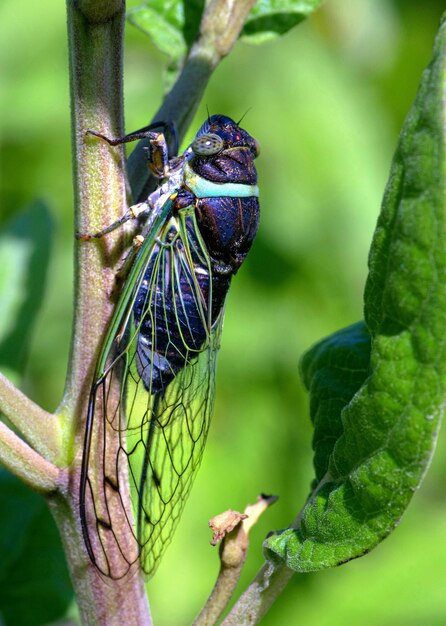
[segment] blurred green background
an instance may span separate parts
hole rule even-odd
[[[269,530],[287,526],[304,503],[312,476],[311,430],[306,396],[298,375],[298,359],[314,341],[362,317],[362,293],[367,270],[367,254],[399,129],[414,97],[423,68],[427,65],[444,2],[437,0],[328,0],[323,9],[280,40],[257,48],[239,43],[213,76],[190,132],[197,130],[208,110],[238,118],[249,109],[242,125],[259,140],[262,149],[258,164],[261,193],[262,222],[257,240],[230,293],[218,369],[215,413],[203,462],[177,534],[149,588],[155,624],[182,626],[190,623],[211,590],[218,568],[217,550],[209,545],[208,518],[228,508],[241,509],[261,492],[278,494],[280,499],[252,532],[250,550],[239,590],[249,582],[262,562],[261,542]],[[0,0],[0,108],[1,148],[0,228],[39,198],[50,206],[54,238],[44,297],[30,344],[21,388],[47,409],[54,411],[61,397],[70,340],[73,234],[67,58],[64,5],[60,2],[31,3],[24,0]],[[444,436],[427,478],[397,530],[371,554],[332,571],[296,576],[262,623],[314,626],[355,624],[379,626],[433,626],[446,623],[446,507],[443,484],[446,467]],[[125,69],[126,129],[130,131],[143,126],[157,109],[161,96],[163,59],[144,35],[128,25],[126,36]],[[2,249],[3,303],[25,297],[4,267],[15,251]],[[27,580],[16,583],[16,603],[23,601]]]

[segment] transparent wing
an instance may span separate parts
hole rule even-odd
[[[213,311],[212,279],[209,261],[192,210],[181,210],[177,216],[167,219],[152,247],[144,253],[146,257],[125,306],[118,306],[121,318],[102,360],[104,364],[93,386],[89,406],[81,481],[80,510],[85,541],[91,560],[104,575],[119,579],[134,567],[141,567],[149,576],[153,573],[165,548],[171,539],[201,459],[207,435],[213,405],[215,363],[220,338],[223,304]]]

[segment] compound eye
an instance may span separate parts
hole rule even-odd
[[[213,133],[208,133],[196,138],[192,143],[191,147],[195,155],[200,156],[210,156],[218,154],[223,148],[223,140],[217,135]]]

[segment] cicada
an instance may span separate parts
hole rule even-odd
[[[216,359],[219,347],[226,299],[232,277],[243,263],[256,235],[259,222],[257,175],[254,163],[259,151],[258,142],[228,116],[214,115],[207,119],[188,148],[179,156],[169,158],[165,134],[146,129],[115,141],[99,135],[113,145],[142,136],[150,138],[149,167],[160,179],[160,185],[146,200],[127,215],[148,214],[143,243],[136,254],[123,287],[97,363],[88,406],[80,485],[80,511],[83,534],[90,559],[103,575],[117,580],[138,566],[148,575],[153,574],[161,555],[171,539],[201,460],[213,407]]]

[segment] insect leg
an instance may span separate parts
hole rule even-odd
[[[173,154],[177,155],[178,147],[178,138],[175,125],[171,122],[156,122],[119,138],[110,138],[102,134],[92,130],[87,130],[86,132],[104,140],[110,145],[114,146],[134,141],[140,139],[149,139],[149,146],[147,147],[148,155],[148,161],[149,167],[153,175],[159,178],[167,177],[170,171],[169,162],[169,151],[166,139],[166,130],[173,138]],[[155,131],[155,129],[164,129],[160,132]]]
[[[163,134],[154,132],[154,129],[163,129],[168,131],[175,138],[175,154],[177,151],[177,147],[178,141],[176,128],[174,122],[156,122],[146,126],[138,130],[118,138],[110,138],[102,134],[92,130],[87,130],[86,132],[103,139],[112,146],[119,145],[141,139],[150,138],[154,135]]]
[[[123,260],[122,264],[118,269],[115,276],[116,289],[119,291],[128,275],[129,271],[133,264],[137,253],[143,244],[144,242],[144,237],[140,235],[136,235],[133,240],[132,247],[129,253]]]
[[[152,203],[149,200],[139,203],[130,207],[123,216],[102,230],[95,233],[76,233],[75,236],[77,240],[88,240],[100,238],[114,230],[129,220],[136,219],[145,214],[150,212],[154,208]]]

